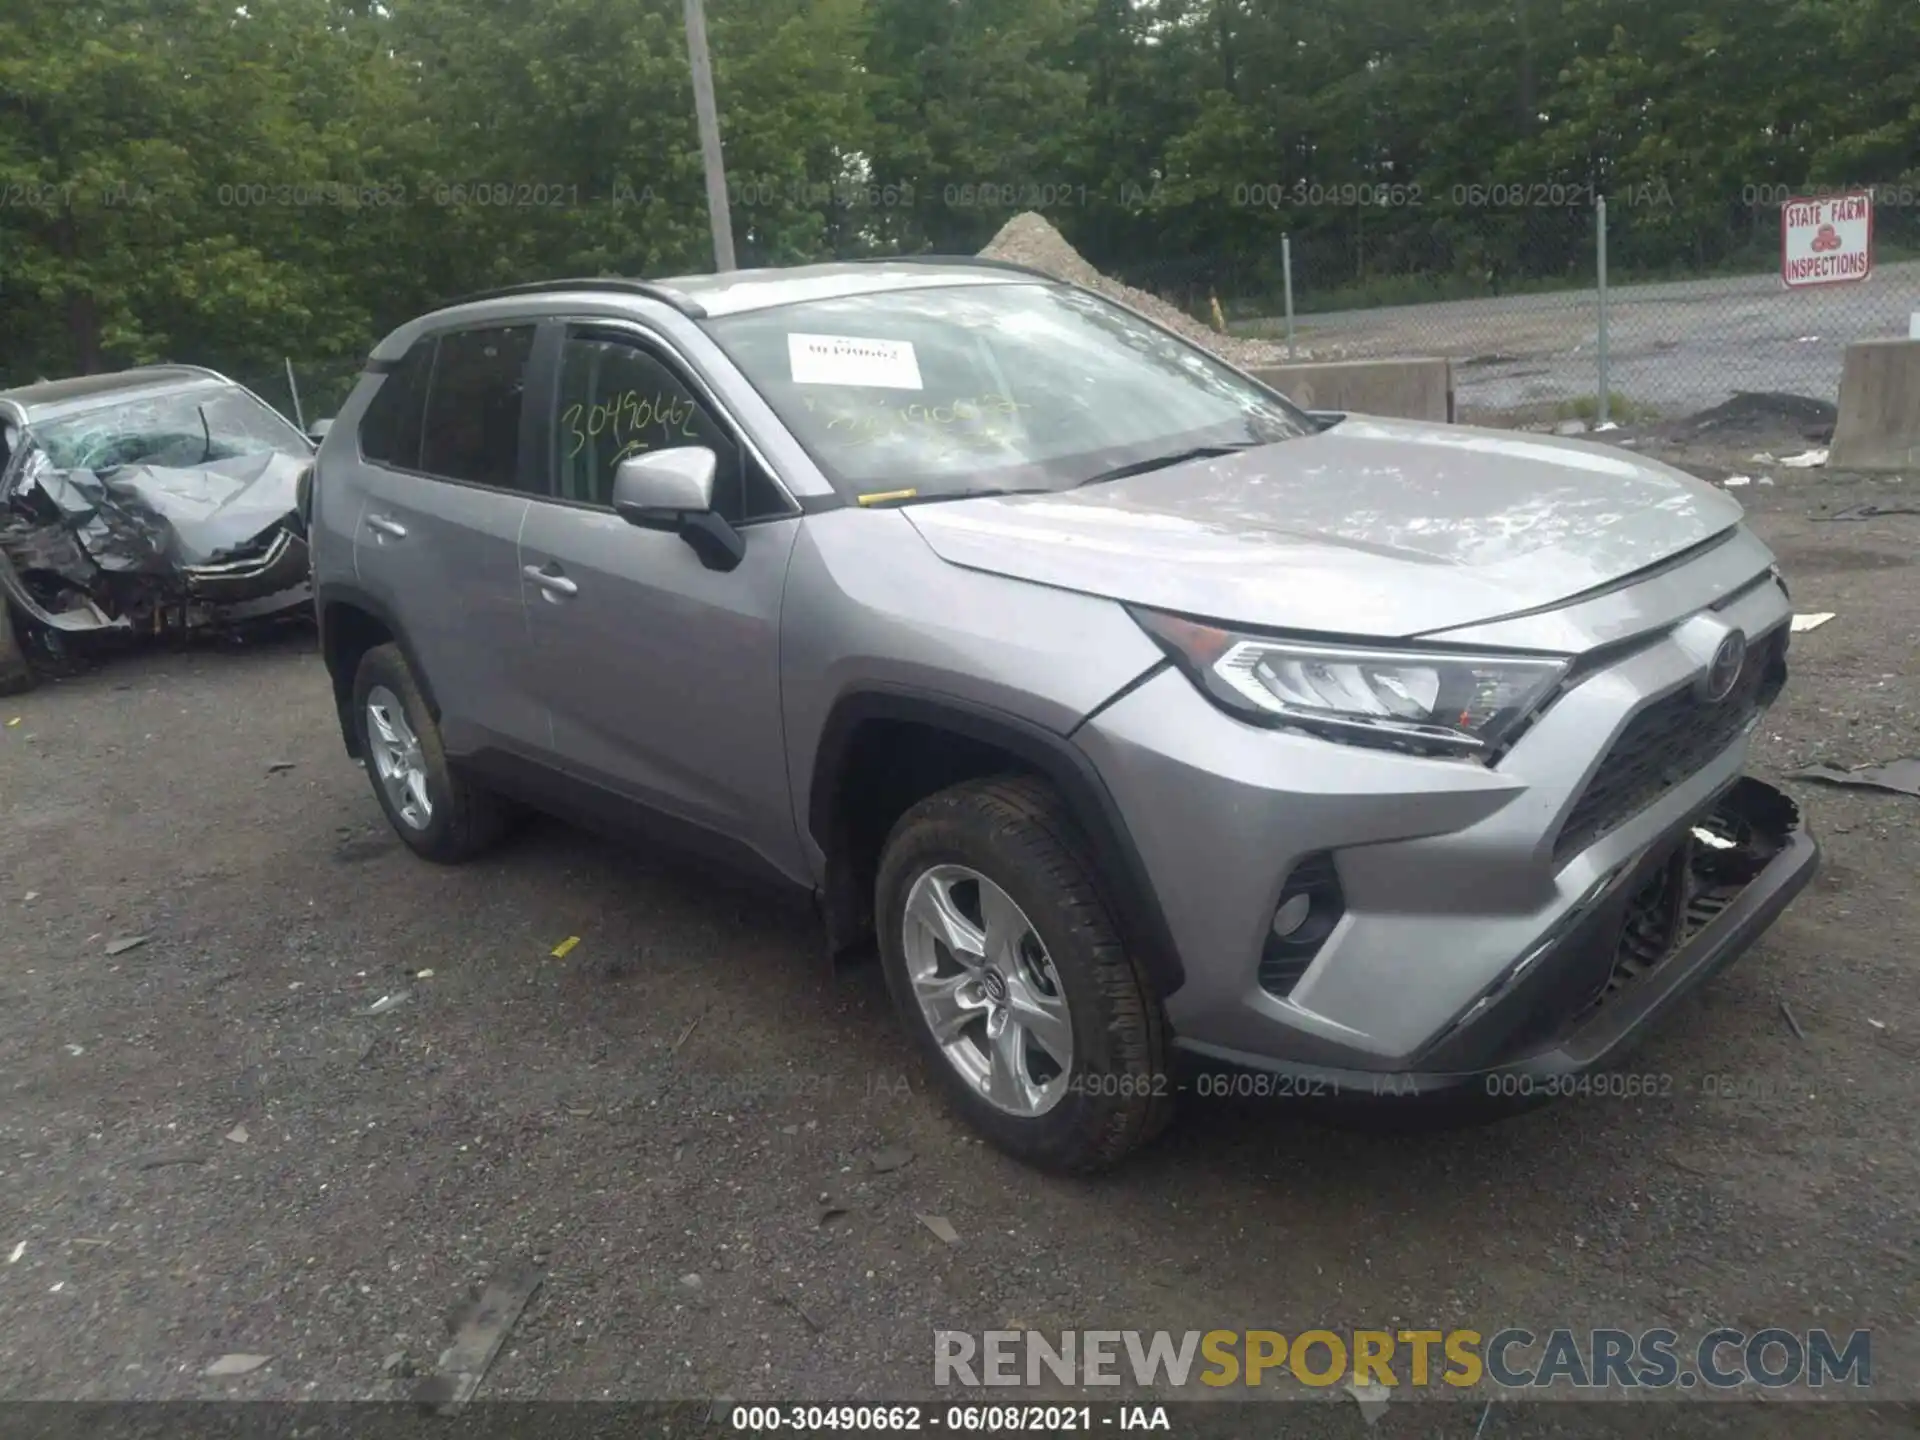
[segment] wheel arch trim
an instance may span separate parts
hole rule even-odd
[[[1159,898],[1122,813],[1090,757],[1068,738],[1014,714],[944,694],[894,686],[860,688],[841,695],[829,713],[816,745],[808,795],[806,823],[811,838],[833,865],[837,811],[853,762],[853,740],[865,723],[877,721],[915,724],[1004,750],[1051,782],[1091,846],[1099,872],[1094,879],[1112,908],[1127,943],[1162,999],[1181,988],[1186,976]]]
[[[334,628],[329,622],[329,614],[336,606],[358,610],[377,620],[392,637],[403,656],[436,723],[442,715],[428,676],[408,638],[407,632],[390,609],[358,586],[347,582],[328,582],[316,586],[314,600],[322,656],[332,681],[343,735],[349,754],[358,758],[358,739],[350,709],[354,676],[334,673]]]

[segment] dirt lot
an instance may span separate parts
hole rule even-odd
[[[389,835],[360,772],[340,752],[323,672],[304,637],[262,647],[132,656],[0,705],[0,1256],[0,1384],[9,1398],[372,1398],[404,1393],[406,1365],[430,1366],[469,1287],[513,1263],[537,1264],[546,1278],[486,1379],[489,1397],[886,1397],[930,1395],[933,1328],[1456,1327],[1871,1327],[1879,1398],[1920,1396],[1920,1152],[1915,1146],[1920,1013],[1914,978],[1920,799],[1792,783],[1828,848],[1825,872],[1767,939],[1641,1051],[1635,1070],[1669,1078],[1663,1096],[1573,1102],[1490,1128],[1397,1139],[1310,1124],[1286,1109],[1189,1100],[1174,1133],[1118,1175],[1092,1184],[1045,1179],[978,1145],[934,1103],[890,1019],[876,972],[830,973],[809,916],[568,828],[544,823],[486,863],[449,871],[418,863]],[[1795,642],[1793,681],[1757,741],[1758,772],[1920,755],[1920,516],[1837,523],[1812,517],[1902,488],[1786,471],[1741,493],[1788,570],[1798,607],[1839,617]],[[1797,1428],[1831,1437],[1910,1433],[1911,1415],[1848,1404]],[[1389,1415],[1371,1434],[1474,1434],[1479,1406]],[[1369,1434],[1343,1399],[1288,1411],[1288,1433]],[[1698,1405],[1644,1409],[1617,1434],[1700,1433]],[[1724,1434],[1787,1433],[1784,1406],[1717,1419]],[[201,1375],[229,1351],[272,1357],[242,1379]],[[1484,1436],[1549,1433],[1503,1405]],[[961,1239],[945,1245],[916,1216],[946,1216]]]

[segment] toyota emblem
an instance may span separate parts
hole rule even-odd
[[[1720,642],[1702,679],[1701,688],[1703,698],[1712,703],[1724,701],[1736,687],[1745,665],[1747,648],[1746,639],[1742,631],[1734,630],[1727,634]]]

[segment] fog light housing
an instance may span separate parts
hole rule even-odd
[[[1258,974],[1260,986],[1277,998],[1287,998],[1344,915],[1344,899],[1331,853],[1321,852],[1303,858],[1289,875],[1275,909],[1263,947]]]

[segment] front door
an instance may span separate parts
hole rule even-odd
[[[595,785],[746,847],[779,872],[799,880],[807,875],[792,821],[781,720],[779,657],[780,609],[788,559],[799,529],[794,508],[698,386],[658,341],[627,329],[570,329],[562,346],[551,438],[551,495],[534,501],[520,540],[532,663],[550,711],[556,752],[562,765]],[[707,445],[717,453],[716,508],[746,536],[746,556],[732,572],[710,571],[680,536],[635,528],[616,516],[610,504],[614,466],[627,455],[686,445]]]

